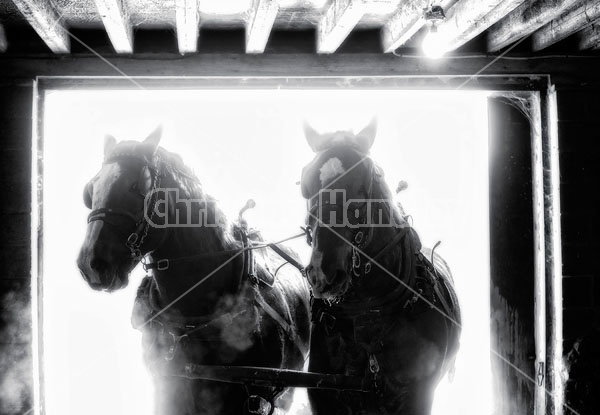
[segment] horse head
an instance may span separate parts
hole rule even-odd
[[[316,154],[315,158],[303,169],[301,184],[303,196],[307,199],[309,212],[307,222],[311,233],[313,249],[307,272],[315,297],[338,298],[344,295],[350,286],[360,260],[359,250],[367,245],[372,237],[371,226],[371,202],[375,197],[379,200],[391,199],[389,189],[381,183],[382,173],[368,155],[376,134],[376,123],[374,119],[369,125],[357,134],[349,132],[340,132],[320,134],[305,123],[304,129],[307,141]],[[392,213],[394,208],[390,205],[387,214],[394,216],[397,212]]]
[[[158,179],[156,156],[161,135],[160,127],[141,142],[133,141],[124,141],[117,143],[115,137],[109,136],[105,137],[104,160],[101,170],[85,185],[83,197],[86,207],[91,210],[89,217],[85,238],[79,253],[77,264],[83,277],[93,289],[111,291],[126,287],[129,274],[145,254],[152,250],[156,237],[155,232],[150,232],[146,214],[148,207],[146,203],[147,197]]]

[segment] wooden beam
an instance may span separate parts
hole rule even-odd
[[[50,49],[55,53],[70,53],[70,41],[68,33],[61,23],[61,16],[57,12],[49,1],[41,0],[13,0],[14,3],[29,23]]]
[[[564,39],[585,27],[595,20],[600,19],[600,2],[597,0],[588,0],[580,2],[581,4],[547,24],[532,35],[532,47],[535,52],[546,48]]]
[[[132,27],[127,14],[122,0],[95,0],[95,3],[113,47],[117,53],[133,53]]]
[[[381,32],[382,43],[384,52],[388,53],[392,52],[399,47],[405,44],[425,23],[424,16],[424,11],[430,3],[430,0],[417,0],[413,1],[403,1],[393,17],[382,27]]]
[[[598,20],[592,24],[588,27],[580,32],[579,48],[580,50],[595,49],[600,49],[600,20]]]
[[[3,52],[5,52],[7,48],[7,42],[4,29],[2,25],[0,23],[0,53]]]
[[[199,31],[199,0],[175,0],[176,14],[176,25],[178,44],[180,54],[193,53],[197,52],[197,46]]]
[[[365,13],[366,7],[366,0],[333,0],[329,8],[327,9],[318,26],[317,41],[317,53],[332,53],[336,51],[356,25]]]
[[[495,52],[509,45],[522,38],[526,37],[578,4],[582,0],[531,0],[523,3],[496,25],[491,28],[488,33],[488,51]]]
[[[274,84],[293,77],[309,77],[303,81],[298,79],[298,84],[314,85],[320,82],[329,87],[350,82],[376,88],[400,87],[412,89],[419,88],[449,89],[458,87],[468,81],[461,89],[523,89],[537,89],[540,83],[546,85],[551,81],[562,88],[584,84],[589,88],[600,88],[600,57],[577,58],[573,57],[541,57],[537,59],[499,59],[493,56],[449,59],[434,61],[419,59],[403,59],[391,54],[373,53],[324,54],[304,53],[299,49],[297,53],[273,54],[194,54],[181,57],[178,53],[160,54],[138,54],[135,58],[123,55],[109,58],[113,66],[100,62],[95,54],[59,57],[49,54],[45,56],[17,58],[0,53],[0,82],[15,79],[24,79],[48,76],[75,77],[100,77],[95,81],[106,89],[108,79],[101,77],[120,77],[125,73],[144,85],[148,77],[172,77],[173,88],[180,77],[204,77],[208,85],[217,82],[209,77],[236,77],[244,79],[238,85],[263,85],[271,79]],[[139,89],[131,80],[122,78],[122,87]],[[89,80],[78,80],[80,86],[86,84]]]
[[[525,1],[523,0],[463,0],[450,9],[446,19],[438,25],[438,30],[440,37],[445,40],[447,51],[456,49],[463,45],[503,18]]]
[[[263,53],[265,49],[270,33],[279,9],[279,0],[254,0],[249,21],[246,30],[246,53]]]
[[[424,15],[425,11],[431,4],[431,0],[406,0],[401,2],[392,18],[383,26],[381,31],[382,45],[384,52],[388,53],[392,52],[403,45],[413,37],[422,27],[425,23]],[[446,11],[450,10],[458,0],[445,0],[434,3],[440,5]]]

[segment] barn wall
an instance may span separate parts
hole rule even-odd
[[[578,352],[572,354],[567,362],[572,368],[566,390],[567,403],[580,413],[600,413],[600,405],[598,369],[600,365],[600,277],[598,262],[600,248],[600,151],[597,146],[600,141],[600,88],[577,87],[559,88],[557,92],[560,148],[563,263],[564,349],[568,354],[576,341],[580,342]],[[596,371],[594,376],[590,370]]]
[[[499,354],[490,353],[492,364],[495,414],[527,415],[533,413],[534,385],[518,373],[509,364],[498,357],[502,356],[533,378],[535,357],[534,318],[533,300],[534,290],[533,237],[533,211],[531,145],[530,122],[509,99],[493,98],[489,101],[490,213],[490,270],[491,348]]]
[[[1,306],[0,331],[0,414],[22,414],[32,406],[30,278],[30,255],[32,85],[35,75],[116,75],[109,67],[102,66],[95,58],[68,58],[59,60],[52,58],[19,58],[2,60],[0,70],[0,179],[4,193],[1,198],[0,285]],[[587,60],[563,65],[551,61],[526,63],[522,61],[498,62],[495,66],[499,74],[552,73],[558,89],[559,133],[561,152],[561,190],[564,274],[564,330],[566,351],[574,340],[598,325],[600,311],[600,278],[595,260],[599,251],[598,185],[600,154],[596,151],[600,119],[599,84],[600,62]],[[491,175],[492,182],[510,177],[507,186],[494,187],[498,193],[492,197],[493,219],[499,222],[492,223],[493,249],[499,255],[493,259],[492,304],[498,314],[493,317],[493,328],[498,334],[509,333],[514,342],[506,342],[499,351],[517,362],[525,362],[533,350],[531,340],[533,334],[528,277],[533,275],[531,259],[524,256],[514,257],[516,250],[532,253],[532,241],[515,230],[526,230],[531,223],[530,182],[519,181],[530,172],[529,137],[518,111],[502,105],[493,111],[511,127],[499,132],[497,139],[503,142],[503,158],[491,161],[501,168],[497,176]],[[312,74],[344,75],[349,74],[411,75],[443,73],[457,75],[475,73],[489,62],[481,60],[451,61],[444,67],[429,67],[412,61],[403,65],[389,55],[355,55],[345,57],[337,55],[317,58],[313,55],[285,57],[287,64],[278,64],[282,59],[272,55],[263,56],[229,55],[218,58],[202,57],[161,62],[158,56],[147,60],[116,58],[111,60],[127,73],[141,75],[210,75],[227,73],[237,75],[249,73],[261,75]],[[508,377],[502,393],[530,409],[532,391],[496,360],[494,369]],[[21,381],[8,391],[5,381],[15,377]],[[468,86],[489,87],[485,77]],[[429,78],[420,85],[428,88],[440,82]],[[464,79],[458,78],[447,83],[448,87],[460,85]],[[525,212],[517,218],[509,212],[513,210]],[[511,179],[510,172],[518,174]],[[512,275],[506,279],[500,275]]]
[[[31,211],[31,148],[32,102],[33,80],[4,80],[0,79],[0,188],[2,192],[0,207],[0,265],[1,269],[0,286],[1,313],[0,320],[0,414],[21,414],[26,412],[32,405],[31,324],[30,292],[31,282],[30,270],[31,262],[30,253],[31,241],[30,237]]]

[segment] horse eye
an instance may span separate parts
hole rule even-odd
[[[137,183],[133,183],[130,190],[132,191],[136,191],[137,193],[138,189],[138,183],[136,182]]]

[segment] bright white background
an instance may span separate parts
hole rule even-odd
[[[142,273],[136,269],[126,290],[110,294],[90,290],[79,274],[74,262],[85,233],[87,211],[82,202],[83,186],[101,168],[103,136],[108,132],[120,139],[142,139],[160,123],[165,127],[161,146],[180,154],[201,180],[206,191],[216,197],[230,218],[234,218],[247,199],[254,198],[258,206],[246,215],[252,227],[260,228],[266,238],[274,240],[296,234],[304,220],[305,206],[298,184],[302,167],[313,158],[302,134],[302,120],[307,119],[318,131],[361,130],[374,115],[378,118],[378,133],[371,156],[383,169],[388,183],[393,190],[401,179],[410,185],[399,197],[425,245],[443,241],[438,250],[452,268],[463,312],[463,333],[454,382],[443,380],[437,392],[433,414],[491,414],[489,336],[489,271],[487,105],[485,93],[419,91],[203,90],[199,91],[52,91],[46,96],[44,112],[44,176],[43,301],[45,397],[47,415],[151,414],[152,386],[141,360],[140,334],[130,326],[131,308]],[[291,245],[306,259],[310,253],[302,240]],[[304,395],[299,394],[296,413],[305,413]]]

